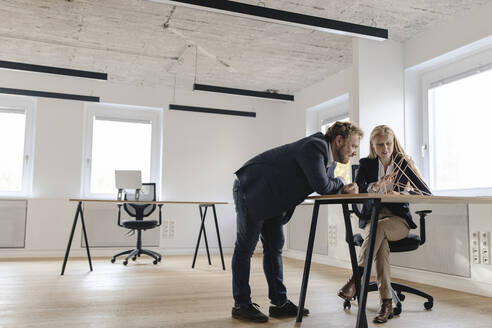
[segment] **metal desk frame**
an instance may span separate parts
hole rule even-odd
[[[342,195],[329,195],[309,197],[308,200],[314,200],[314,205],[310,232],[309,236],[302,282],[297,316],[296,321],[301,323],[305,301],[314,244],[319,208],[320,205],[334,204],[341,204],[342,206],[346,231],[346,240],[349,245],[349,250],[353,274],[356,279],[356,283],[358,306],[356,328],[367,328],[366,307],[368,288],[372,265],[372,261],[374,250],[374,243],[378,225],[378,219],[381,203],[449,203],[453,204],[460,203],[492,203],[492,197],[461,197],[439,196],[404,195],[360,194],[344,194]],[[370,201],[373,205],[370,223],[369,246],[365,261],[361,284],[359,282],[360,273],[358,269],[357,260],[353,238],[353,234],[348,207],[349,204],[359,204],[365,201]]]
[[[213,211],[215,224],[217,235],[223,270],[225,270],[225,267],[223,253],[218,224],[217,216],[216,214],[215,205],[220,205],[229,204],[226,202],[197,202],[175,201],[135,201],[111,200],[89,199],[69,199],[69,201],[78,202],[65,254],[62,266],[61,275],[64,275],[65,270],[69,255],[78,219],[80,218],[82,225],[83,239],[84,239],[90,271],[93,271],[88,239],[84,219],[82,203],[87,202],[112,203],[119,204],[129,203],[136,204],[140,203],[145,204],[154,204],[161,206],[164,204],[198,204],[199,208],[201,223],[200,229],[193,259],[192,268],[194,268],[202,232],[203,231],[209,264],[211,265],[208,243],[204,224],[207,210],[210,206]]]
[[[380,199],[370,199],[365,197],[346,200],[335,199],[337,200],[315,200],[306,256],[298,309],[299,309],[296,320],[298,322],[302,322],[302,312],[304,308],[313,250],[319,210],[319,205],[334,204],[342,204],[346,233],[346,240],[349,245],[349,250],[353,274],[355,278],[356,288],[359,293],[357,299],[359,304],[358,308],[356,328],[367,328],[367,320],[365,310],[372,263],[369,259],[372,259],[374,251],[374,242],[377,230],[378,217],[381,203]],[[352,228],[348,204],[354,204],[361,203],[368,200],[372,200],[374,206],[372,210],[370,223],[371,227],[369,238],[369,248],[366,256],[362,281],[360,285],[360,274],[358,267]]]

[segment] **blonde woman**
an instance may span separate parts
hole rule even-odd
[[[370,136],[370,153],[368,157],[361,159],[356,181],[361,193],[416,193],[429,195],[430,191],[413,162],[406,154],[391,128],[385,125],[381,125],[374,128]],[[417,227],[413,220],[407,203],[382,203],[379,215],[378,228],[375,240],[374,259],[376,268],[378,289],[380,294],[381,308],[374,320],[375,323],[384,323],[393,316],[389,257],[390,251],[388,241],[395,241],[407,238],[409,230]],[[361,270],[365,260],[368,247],[370,225],[369,225],[372,207],[369,202],[363,206],[361,217],[359,219],[359,226],[363,231],[364,240],[359,256],[358,263]],[[352,277],[339,291],[337,295],[346,300],[351,300],[355,295],[356,291],[354,278]]]

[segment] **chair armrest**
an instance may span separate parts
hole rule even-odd
[[[428,214],[432,213],[432,210],[423,210],[414,212],[420,216],[420,238],[421,240],[420,245],[422,245],[425,243],[426,239],[426,238],[425,219]]]
[[[351,208],[353,209],[349,210],[350,213],[354,213],[358,218],[361,218],[362,214],[358,206],[356,206],[361,204],[351,204]]]
[[[122,206],[121,204],[117,204],[118,208],[118,226],[123,227],[123,225],[121,223],[121,206]]]
[[[162,222],[162,208],[163,204],[158,204],[159,210],[159,222],[157,226],[161,226]]]

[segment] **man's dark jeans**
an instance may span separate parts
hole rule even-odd
[[[255,218],[249,217],[244,203],[245,195],[241,188],[239,180],[235,180],[233,187],[233,195],[237,216],[237,237],[234,252],[232,259],[233,289],[233,295],[235,302],[235,306],[251,303],[251,290],[249,284],[251,258],[254,251],[260,235],[263,246],[263,268],[268,283],[269,291],[269,297],[272,303],[278,305],[282,304],[287,300],[286,289],[283,283],[282,250],[284,243],[283,223],[281,216],[263,220]]]

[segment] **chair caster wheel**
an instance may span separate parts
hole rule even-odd
[[[400,307],[397,307],[393,308],[393,314],[396,315],[400,315],[402,311],[402,308]]]
[[[132,261],[136,261],[136,257],[134,257],[133,256]]]
[[[123,265],[127,266],[126,265],[128,264],[128,262],[126,259],[123,263]]]
[[[158,262],[161,262],[162,258],[160,258],[159,257]]]
[[[424,307],[427,311],[428,310],[432,309],[433,305],[433,301],[429,301],[424,303]]]
[[[153,263],[155,265],[157,265],[158,261],[156,260],[154,260]]]
[[[405,299],[405,295],[400,293],[401,294],[397,294],[398,297],[400,301],[404,301]]]
[[[343,304],[343,306],[344,310],[349,309],[351,308],[351,304],[350,301],[345,300]]]
[[[115,258],[112,258],[111,261],[111,263],[115,263]]]

